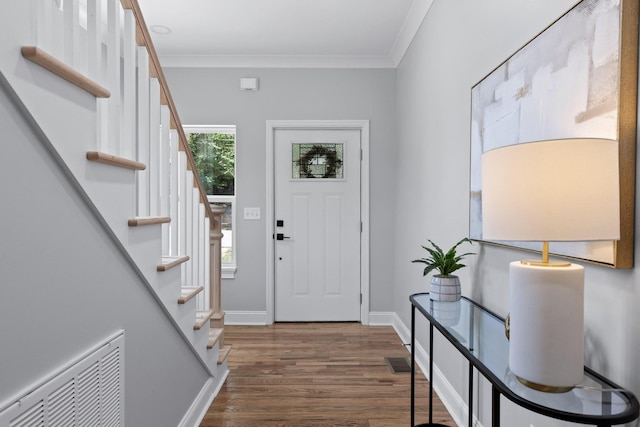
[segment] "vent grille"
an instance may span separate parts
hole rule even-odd
[[[66,369],[42,381],[40,385],[17,398],[0,412],[0,427],[91,427],[95,426],[116,427],[124,425],[124,370],[122,366],[124,358],[124,330],[114,337],[69,365]]]
[[[10,427],[34,427],[45,426],[44,411],[44,402],[41,400],[14,419],[10,422]]]
[[[411,366],[407,359],[403,357],[388,357],[384,359],[386,363],[393,374],[402,373],[411,373]]]
[[[49,425],[53,427],[59,427],[74,426],[75,413],[74,402],[75,398],[74,381],[70,380],[64,385],[49,395]]]

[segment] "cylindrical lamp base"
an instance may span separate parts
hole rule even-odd
[[[525,384],[551,391],[563,391],[582,382],[584,373],[584,267],[575,264],[565,267],[546,267],[526,265],[518,261],[510,263],[510,339],[509,366],[512,372]]]

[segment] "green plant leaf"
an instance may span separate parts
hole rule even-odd
[[[445,253],[439,246],[429,239],[428,241],[432,247],[421,246],[431,257],[413,260],[414,263],[422,263],[426,265],[423,271],[423,276],[425,276],[433,270],[438,270],[441,275],[447,276],[456,271],[466,266],[460,263],[461,260],[470,255],[475,255],[475,253],[469,252],[458,255],[457,250],[458,246],[465,242],[472,244],[472,241],[468,238],[463,238]]]

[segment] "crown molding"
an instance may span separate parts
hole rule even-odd
[[[425,18],[434,0],[414,0],[392,49],[389,56],[396,68],[399,65]]]
[[[418,31],[434,0],[414,0],[389,55],[371,56],[287,55],[158,55],[163,67],[172,68],[346,68],[388,68],[397,68]]]
[[[163,67],[218,68],[395,68],[396,65],[390,57],[384,56],[301,56],[297,55],[287,56],[268,56],[264,55],[248,56],[189,55],[160,55],[159,59]]]

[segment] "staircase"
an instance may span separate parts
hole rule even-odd
[[[220,251],[222,209],[208,204],[181,123],[139,7],[136,0],[35,0],[19,6],[32,19],[20,25],[31,25],[28,31],[31,35],[8,61],[6,52],[2,52],[3,75],[51,143],[53,148],[119,241],[123,249],[145,278],[146,284],[210,376],[221,385],[229,372],[225,363],[231,347],[224,346],[224,313],[221,308]],[[18,64],[19,73],[5,72],[11,62]],[[74,126],[60,126],[60,122],[72,122]]]

